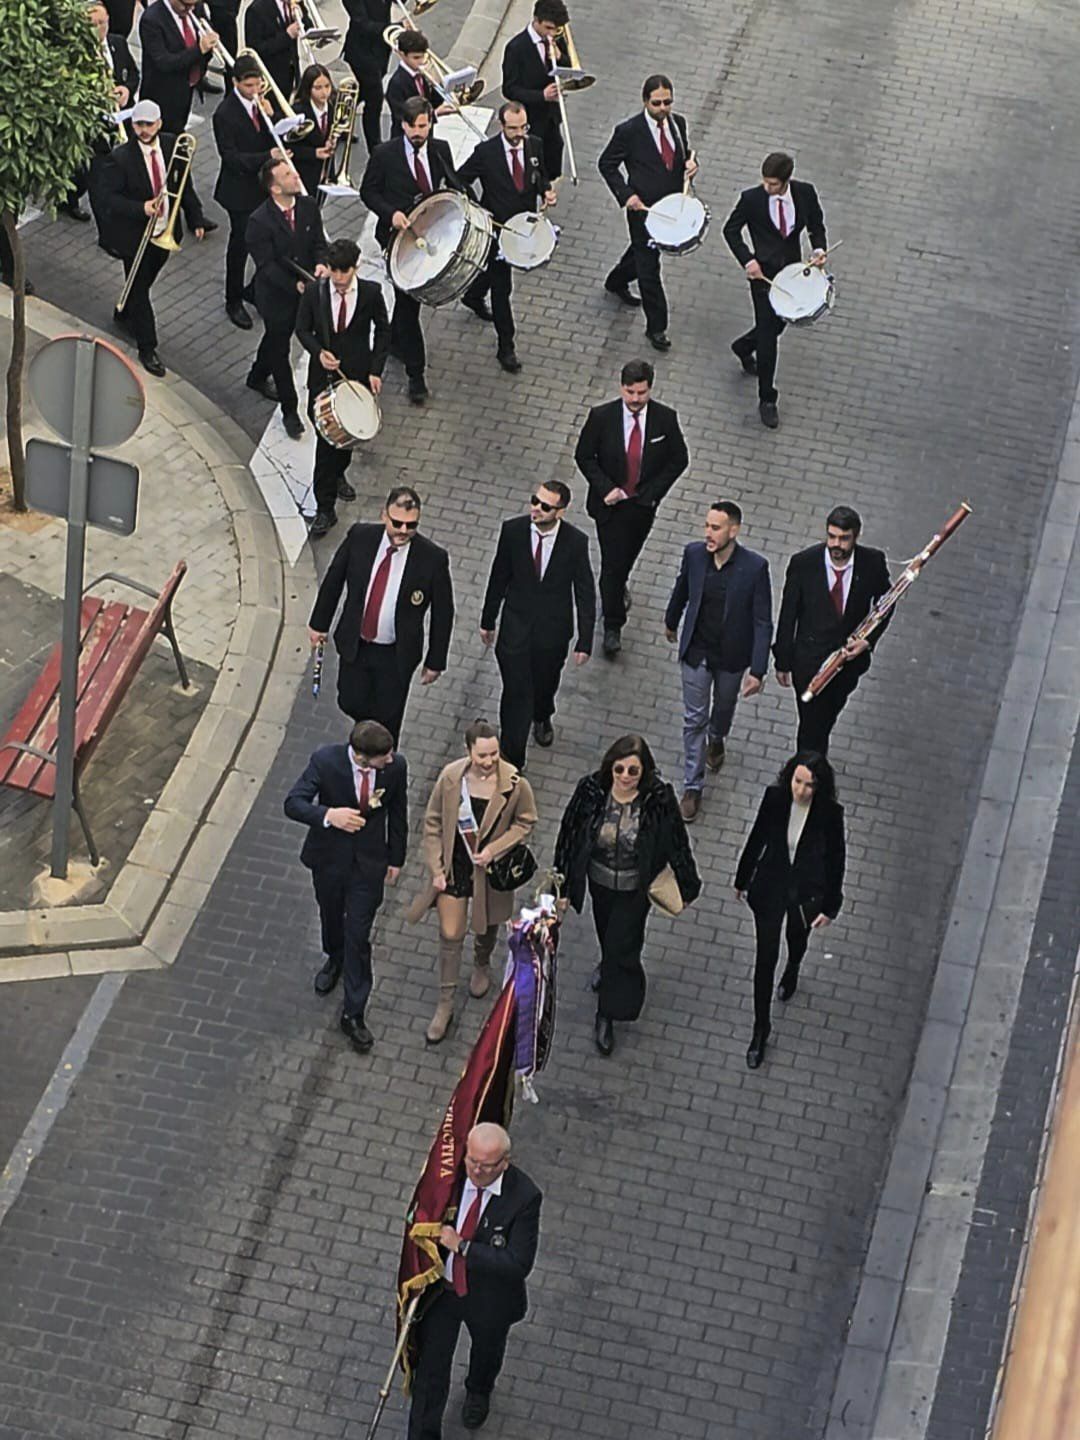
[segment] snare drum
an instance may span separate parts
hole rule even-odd
[[[394,285],[420,302],[434,306],[445,305],[459,298],[486,264],[494,235],[492,221],[487,211],[467,197],[452,191],[439,191],[425,198],[409,216],[409,229],[397,232],[388,255],[388,271]]]
[[[335,448],[350,449],[361,443],[371,440],[378,433],[381,423],[381,414],[376,398],[367,388],[358,382],[346,379],[335,383],[316,397],[313,403],[313,417],[315,428],[322,439]]]
[[[556,226],[544,216],[533,213],[523,213],[512,217],[501,229],[499,243],[499,256],[514,268],[528,271],[542,267],[550,261],[558,244],[559,232]]]
[[[654,247],[661,252],[677,255],[689,254],[701,245],[705,238],[710,224],[710,212],[696,196],[679,192],[665,196],[650,206],[645,219],[645,228]]]
[[[770,303],[776,314],[783,320],[796,326],[810,325],[828,314],[834,304],[834,280],[821,267],[798,263],[783,268],[774,278],[769,290]]]

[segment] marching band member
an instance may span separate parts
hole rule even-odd
[[[126,39],[121,35],[109,33],[110,14],[102,0],[96,0],[87,9],[87,16],[97,35],[101,50],[103,65],[112,81],[115,105],[118,110],[128,108],[139,85],[139,70],[133,59]],[[71,190],[65,202],[57,209],[78,222],[89,222],[90,214],[80,205],[81,198],[88,188],[90,168],[88,164],[79,167]],[[103,133],[93,146],[94,156],[106,155],[111,149],[117,133],[110,119],[103,126]]]
[[[519,101],[525,105],[531,134],[543,144],[546,174],[554,181],[562,174],[563,143],[558,93],[553,74],[555,65],[569,65],[569,57],[565,42],[558,33],[569,21],[569,13],[563,0],[536,0],[531,25],[509,41],[504,50],[502,69],[502,89],[505,99]]]
[[[474,149],[458,173],[463,184],[470,188],[479,181],[481,202],[499,224],[518,214],[535,212],[541,205],[554,206],[557,198],[544,169],[542,143],[528,135],[527,114],[523,103],[507,100],[498,111],[502,133],[483,142]],[[513,269],[500,255],[497,241],[491,248],[486,269],[478,275],[461,300],[482,319],[494,322],[498,341],[497,360],[504,370],[514,374],[522,369],[514,348],[515,326],[511,305]],[[484,303],[490,290],[491,309]]]
[[[404,135],[377,146],[370,156],[360,188],[362,201],[377,216],[376,241],[386,250],[396,232],[407,228],[409,214],[423,198],[440,189],[463,190],[448,144],[432,137],[433,110],[429,102],[416,96],[405,102],[402,112]],[[396,286],[390,340],[392,352],[405,363],[409,397],[414,404],[423,404],[430,394],[425,381],[426,353],[420,318],[420,302]]]
[[[294,110],[313,121],[313,129],[301,139],[291,140],[290,147],[294,164],[309,195],[322,204],[324,198],[318,188],[322,179],[326,160],[333,156],[334,142],[331,135],[336,97],[336,92],[329,70],[321,64],[312,64],[305,69],[292,101]]]
[[[350,239],[339,239],[330,243],[326,255],[328,277],[305,289],[300,300],[296,326],[297,338],[311,357],[308,374],[308,412],[311,416],[315,400],[336,378],[357,381],[378,397],[390,341],[390,326],[379,283],[357,278],[359,247]],[[355,491],[345,478],[352,452],[331,446],[317,433],[313,486],[317,512],[309,533],[312,539],[320,538],[337,522],[336,499],[354,500]]]
[[[786,266],[801,262],[801,235],[805,228],[813,248],[809,263],[820,266],[825,264],[827,244],[824,216],[816,190],[809,182],[793,181],[794,159],[781,152],[772,152],[763,160],[761,185],[744,190],[723,228],[724,239],[749,278],[755,320],[752,328],[733,342],[731,347],[746,373],[758,376],[759,412],[763,425],[775,430],[779,423],[775,379],[778,339],[786,324],[771,307],[768,282]],[[752,249],[744,242],[744,230],[749,232]]]
[[[264,325],[264,333],[246,382],[248,387],[281,404],[285,432],[295,440],[303,434],[291,364],[290,346],[300,298],[306,288],[302,270],[321,279],[329,273],[326,266],[327,244],[317,200],[301,193],[301,181],[294,167],[284,160],[272,158],[265,160],[259,177],[268,197],[251,215],[247,229],[247,248],[256,267],[253,284],[255,303]]]
[[[689,154],[686,119],[673,111],[673,86],[667,75],[655,74],[646,79],[642,88],[643,112],[618,124],[598,160],[599,171],[617,201],[626,211],[630,243],[615,267],[605,279],[605,289],[627,305],[644,307],[647,339],[654,348],[664,352],[672,347],[667,334],[668,308],[662,281],[660,253],[650,242],[646,227],[647,208],[666,195],[682,192],[685,178],[695,176],[698,164]],[[635,278],[639,282],[640,300],[631,293],[628,286]]]
[[[136,0],[104,0],[109,18],[108,31],[126,40],[130,36],[134,19]]]
[[[251,56],[240,56],[234,66],[231,91],[218,105],[213,116],[213,131],[221,163],[213,198],[229,213],[230,232],[225,261],[225,308],[229,319],[240,329],[252,329],[252,320],[243,303],[247,254],[246,229],[251,214],[263,201],[258,173],[268,157],[285,158],[285,153],[277,144],[267,112],[269,107],[262,99],[263,81],[257,61]]]
[[[135,138],[117,147],[102,162],[99,179],[101,203],[99,218],[100,244],[109,253],[123,260],[125,280],[131,271],[149,219],[157,210],[159,217],[154,234],[165,228],[168,208],[167,189],[169,165],[176,137],[163,133],[160,108],[154,101],[142,100],[134,108],[131,119]],[[151,374],[161,378],[167,372],[157,352],[157,330],[150,294],[153,283],[168,259],[170,252],[151,243],[145,247],[125,310],[114,312],[114,322],[133,336],[142,366]],[[201,204],[189,174],[181,199],[181,211],[199,241],[206,232]],[[178,217],[175,236],[180,240],[183,230]]]
[[[141,98],[155,101],[160,107],[164,129],[172,135],[184,131],[189,118],[193,92],[204,87],[206,73],[218,36],[209,26],[205,5],[198,0],[155,0],[144,11],[139,24],[139,33],[143,68]],[[200,34],[195,23],[197,17],[208,27]]]
[[[383,32],[391,23],[392,0],[342,0],[350,22],[346,35],[342,56],[353,72],[359,87],[359,101],[362,107],[362,128],[369,156],[381,142],[381,118],[383,103],[383,82],[391,52],[383,37]]]
[[[238,17],[240,6],[240,0],[208,0],[209,17],[213,29],[220,37],[222,47],[229,55],[235,57],[238,47]],[[226,80],[226,85],[231,82],[231,69],[225,68],[223,72]]]
[[[301,28],[296,6],[290,0],[252,0],[244,15],[246,45],[256,50],[283,96],[291,96],[300,74],[297,43]]]
[[[453,107],[443,101],[430,78],[424,71],[429,51],[429,41],[421,30],[406,27],[397,39],[398,65],[386,86],[386,99],[391,115],[390,138],[402,135],[402,111],[405,101],[415,96],[425,99],[432,106],[436,116],[451,113]]]

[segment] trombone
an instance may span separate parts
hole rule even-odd
[[[290,7],[294,18],[299,26],[298,51],[303,68],[318,62],[315,53],[316,49],[341,39],[341,29],[327,25],[318,9],[316,0],[290,0]]]
[[[333,183],[345,186],[355,191],[356,187],[349,176],[348,170],[353,142],[359,95],[359,84],[352,76],[342,79],[338,87],[330,125],[328,129],[327,142],[332,148],[330,154],[324,158],[319,184],[320,189],[331,183],[339,143],[344,143],[341,160],[333,174]]]
[[[427,55],[435,75],[430,77],[439,93],[451,104],[459,108],[473,104],[482,96],[487,83],[477,78],[463,85],[455,86],[452,95],[445,92],[444,85],[447,76],[453,73],[450,66],[429,47]],[[402,12],[402,22],[389,25],[383,31],[383,40],[392,50],[396,50],[398,37],[406,29],[419,29],[402,0],[391,0]],[[418,0],[413,13],[418,14],[432,7],[438,0],[430,0],[422,7]]]
[[[183,132],[177,136],[166,170],[164,187],[157,197],[158,204],[149,217],[121,294],[115,308],[119,312],[123,311],[130,297],[134,282],[148,245],[152,244],[170,253],[181,248],[176,232],[183,193],[188,182],[197,143],[196,137],[189,132]],[[167,208],[167,217],[159,235],[154,233],[160,221],[163,201]]]
[[[311,133],[314,127],[314,121],[309,118],[298,115],[273,78],[257,51],[249,47],[238,50],[237,58],[252,57],[258,65],[265,89],[272,97],[284,119],[296,122],[288,127],[287,136],[298,140],[304,138]]]
[[[587,89],[595,83],[596,77],[585,71],[582,66],[569,23],[559,28],[554,37],[557,45],[562,40],[568,62],[566,68],[558,64],[558,51],[552,73],[552,79],[555,84],[562,126],[569,176],[573,185],[577,186],[579,180],[568,114],[565,102],[565,95]]]

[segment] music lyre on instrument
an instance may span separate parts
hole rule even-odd
[[[325,642],[321,641],[315,646],[312,679],[312,693],[313,699],[318,699],[321,689],[322,674],[325,648]]]
[[[180,249],[180,243],[175,234],[184,190],[189,180],[193,158],[197,147],[197,140],[191,133],[185,131],[178,135],[165,169],[164,187],[156,198],[157,206],[149,216],[124,286],[115,308],[122,313],[127,303],[149,243],[169,252]],[[165,223],[159,233],[154,233],[161,219],[163,205],[166,209]]]

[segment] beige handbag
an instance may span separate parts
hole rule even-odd
[[[673,917],[681,914],[684,908],[684,902],[673,868],[668,863],[659,873],[649,886],[648,891],[649,900],[659,911]]]

